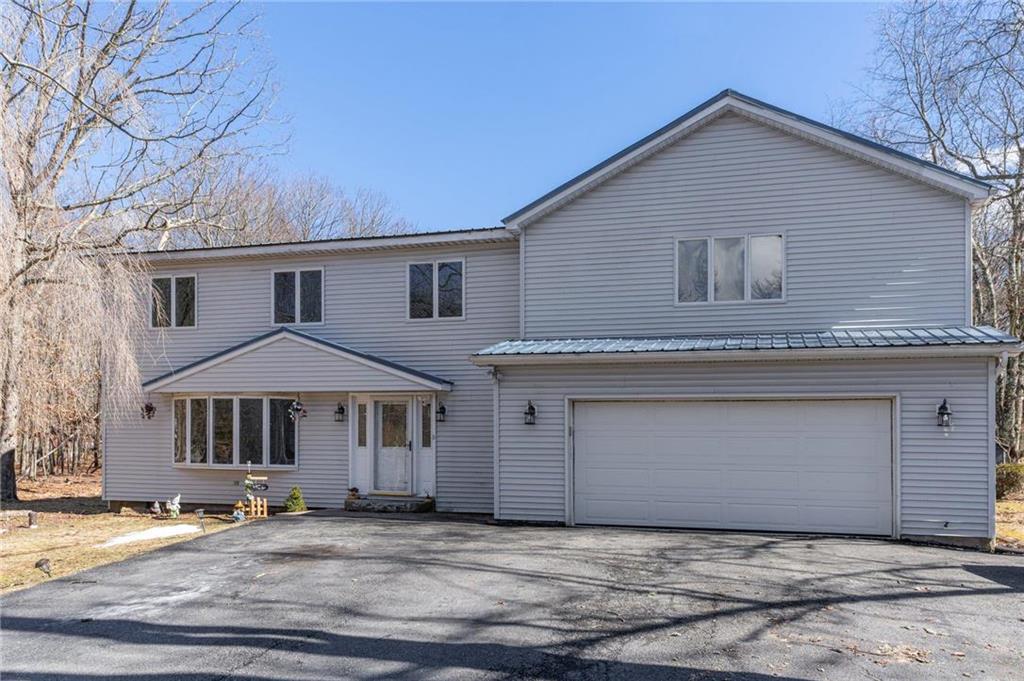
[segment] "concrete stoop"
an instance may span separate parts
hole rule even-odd
[[[397,496],[372,496],[353,498],[346,498],[344,506],[345,511],[354,511],[384,513],[420,513],[433,511],[435,506],[433,498]]]

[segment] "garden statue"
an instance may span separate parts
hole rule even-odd
[[[166,510],[171,519],[177,519],[180,515],[180,493],[174,497],[166,501]]]

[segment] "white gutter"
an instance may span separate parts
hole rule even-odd
[[[1021,354],[1023,347],[1012,343],[994,344],[860,348],[829,348],[773,350],[726,350],[655,352],[559,353],[472,355],[469,361],[478,366],[514,366],[582,364],[631,364],[745,361],[746,362],[854,359],[913,359],[967,357],[997,357],[1004,353],[1015,356]]]
[[[277,244],[154,251],[123,254],[141,258],[152,263],[216,260],[224,259],[292,255],[323,254],[385,250],[414,247],[444,246],[466,244],[515,242],[518,232],[506,228],[495,228],[469,231],[400,236],[344,239]]]

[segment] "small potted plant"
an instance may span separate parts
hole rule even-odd
[[[284,501],[284,513],[302,513],[308,511],[308,508],[302,494],[301,488],[293,485],[288,496]]]

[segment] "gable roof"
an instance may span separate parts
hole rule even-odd
[[[700,127],[726,113],[731,112],[821,144],[865,161],[976,202],[986,199],[991,191],[989,184],[858,136],[783,109],[732,90],[727,89],[647,136],[566,182],[503,219],[503,223],[513,228],[521,227],[564,204],[573,198],[667,146],[676,142]]]
[[[230,347],[146,381],[141,387],[146,391],[187,391],[195,388],[188,379],[226,364],[286,340],[292,341],[317,353],[317,359],[326,353],[357,367],[365,377],[381,377],[373,381],[375,387],[385,386],[389,389],[397,388],[440,391],[451,390],[453,382],[374,355],[362,352],[285,327],[275,330]],[[247,386],[259,390],[277,389],[290,392],[294,389],[300,391],[315,391],[323,388],[310,387],[310,378],[297,376],[298,387],[282,385],[282,378],[274,375],[274,370],[281,371],[287,376],[301,374],[302,366],[277,367],[268,366],[266,372],[254,372],[267,377],[272,386]],[[321,370],[319,366],[313,369],[335,392],[343,392],[368,389],[365,385],[356,386],[344,384],[344,379],[329,375],[331,370]],[[217,384],[210,389],[218,390],[237,390],[239,386]],[[260,379],[259,375],[249,381]]]

